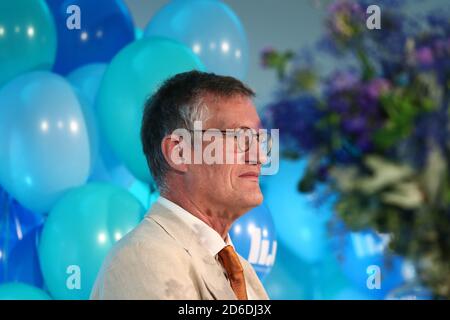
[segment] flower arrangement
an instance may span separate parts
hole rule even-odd
[[[340,195],[335,208],[338,216],[353,230],[369,228],[392,235],[389,248],[415,262],[418,277],[437,297],[450,298],[450,110],[449,106],[450,72],[450,14],[443,12],[431,12],[421,17],[412,17],[405,14],[400,2],[390,1],[388,6],[382,6],[382,28],[373,30],[366,29],[366,1],[348,1],[332,2],[325,24],[327,32],[313,54],[304,51],[279,52],[269,47],[262,52],[262,66],[276,70],[280,81],[276,101],[266,108],[264,118],[270,126],[280,128],[280,137],[286,151],[308,157],[308,168],[299,184],[300,192],[310,192],[320,182],[325,182],[329,188]],[[331,59],[338,68],[325,74],[317,69],[317,59]]]

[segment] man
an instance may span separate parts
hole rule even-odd
[[[265,143],[268,149],[269,139],[261,139],[258,133],[261,123],[252,101],[253,91],[234,78],[194,71],[179,74],[167,80],[146,103],[142,122],[141,137],[144,151],[152,174],[159,188],[161,195],[139,226],[118,242],[103,264],[91,294],[93,299],[269,299],[251,264],[236,253],[229,237],[228,232],[233,222],[252,208],[261,205],[263,198],[259,185],[261,166],[267,159],[259,148],[250,147]],[[195,151],[188,152],[190,147],[198,147],[205,152],[217,138],[226,142],[210,154],[224,159],[231,154],[232,161],[225,162],[195,161]],[[200,142],[175,134],[179,128],[194,134],[207,134],[207,129],[216,129],[210,137]],[[196,128],[195,123],[200,123],[202,128]]]

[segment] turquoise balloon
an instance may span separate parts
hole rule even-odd
[[[138,40],[142,38],[143,38],[143,30],[139,28],[135,28],[135,36],[136,40]]]
[[[190,49],[179,43],[163,38],[149,38],[136,41],[124,48],[113,60],[108,68],[102,81],[97,101],[98,105],[99,120],[101,129],[116,155],[120,158],[135,177],[146,182],[151,182],[152,180],[142,148],[140,137],[141,122],[144,104],[147,97],[156,91],[157,87],[166,79],[178,73],[195,69],[204,71],[204,67],[199,59]]]
[[[23,283],[6,283],[0,285],[0,300],[51,300],[51,297],[47,293],[40,289]]]
[[[56,47],[56,29],[51,15],[45,1],[27,0],[15,0],[13,1],[0,1],[0,87],[19,74],[28,71],[39,69],[50,69],[55,61]]]
[[[103,183],[90,183],[81,187],[73,189],[63,196],[51,211],[44,226],[39,247],[39,257],[45,284],[52,296],[56,299],[88,299],[97,275],[103,261],[113,244],[135,227],[141,220],[146,212],[138,200],[124,189]]]
[[[158,11],[150,20],[144,31],[144,37],[159,36],[179,41],[192,49],[200,58],[205,65],[208,71],[223,75],[228,75],[244,80],[248,69],[248,40],[243,26],[238,17],[229,6],[221,1],[211,0],[177,0],[169,2]]]
[[[35,212],[42,213],[48,212],[59,197],[68,189],[85,183],[90,170],[90,157],[89,142],[83,114],[78,100],[70,84],[62,77],[53,73],[45,71],[35,71],[18,76],[0,89],[0,184],[17,200],[25,207]]]

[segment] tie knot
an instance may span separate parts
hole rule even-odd
[[[227,273],[230,278],[234,278],[240,274],[243,273],[243,269],[238,256],[234,249],[232,245],[227,245],[218,253],[220,262],[221,262]]]

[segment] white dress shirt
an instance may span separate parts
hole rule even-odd
[[[189,226],[198,236],[201,244],[218,262],[218,254],[225,246],[230,245],[234,247],[228,233],[225,240],[219,235],[220,234],[204,222],[175,203],[161,196],[156,200],[162,205],[173,212]],[[248,284],[246,285],[248,300],[255,300],[256,295]],[[223,270],[224,274],[226,274],[225,268]]]

